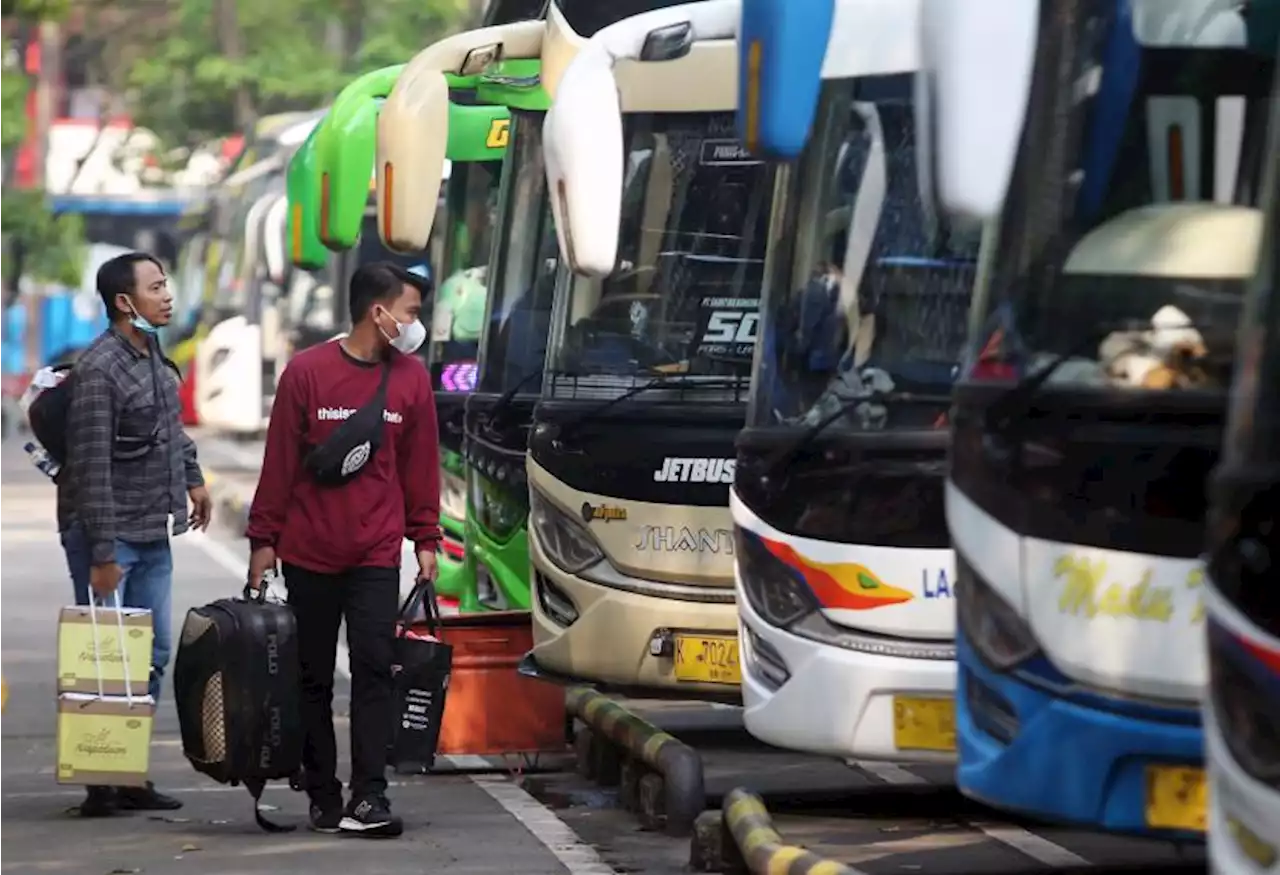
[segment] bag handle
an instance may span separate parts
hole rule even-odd
[[[115,598],[119,648],[121,652],[125,691],[128,707],[133,708],[134,700],[131,688],[131,678],[128,653],[125,641],[125,631],[123,623],[123,609],[118,589],[112,594]],[[104,608],[108,607],[105,597],[91,591],[88,605],[94,641],[94,651],[99,700],[105,698],[105,693],[101,662],[101,645],[95,603],[97,599],[102,598]]]
[[[433,581],[428,577],[420,577],[400,608],[398,637],[403,637],[419,606],[425,606],[428,627],[433,636],[439,638],[442,622]]]

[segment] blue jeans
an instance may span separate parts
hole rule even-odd
[[[117,596],[123,606],[151,610],[154,636],[149,685],[150,695],[158,701],[162,680],[172,649],[171,624],[172,556],[168,539],[140,543],[117,540],[115,547],[117,560],[124,572]],[[76,605],[89,605],[91,553],[83,528],[77,524],[60,534],[74,588]]]

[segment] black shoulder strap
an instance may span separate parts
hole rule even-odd
[[[392,365],[392,361],[388,359],[383,364],[380,382],[373,396],[360,408],[361,412],[373,408],[381,416],[381,410],[385,408]]]
[[[271,833],[279,833],[292,832],[297,828],[293,825],[280,825],[269,820],[261,813],[260,802],[265,786],[265,781],[261,779],[250,779],[243,782],[251,794],[254,803],[255,819],[260,828]]]
[[[378,387],[375,393],[374,399],[378,401],[379,405],[384,407],[388,391],[390,377],[393,365],[392,361],[389,357],[383,364],[381,378]]]

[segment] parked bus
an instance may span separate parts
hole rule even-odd
[[[467,397],[464,425],[467,454],[467,562],[473,565],[481,600],[487,607],[529,607],[528,500],[525,458],[533,406],[537,402],[550,324],[557,256],[542,160],[542,119],[564,69],[589,36],[614,21],[664,2],[632,0],[602,5],[592,0],[551,0],[542,20],[505,23],[457,34],[428,47],[412,60],[383,107],[379,121],[377,170],[379,230],[389,247],[411,252],[429,239],[435,214],[423,207],[438,184],[450,139],[447,76],[477,77],[477,100],[509,107],[511,116],[490,259],[484,280],[488,293],[473,392]]]
[[[733,539],[727,504],[733,473],[732,443],[744,420],[774,183],[772,166],[745,154],[734,136],[737,0],[711,0],[643,12],[596,32],[566,69],[545,126],[546,175],[561,245],[548,352],[529,448],[534,645],[525,667],[549,676],[650,693],[737,699],[740,679],[732,585]]]
[[[208,274],[201,319],[209,328],[196,351],[196,408],[200,421],[209,428],[231,434],[254,435],[263,431],[273,401],[276,367],[280,354],[278,314],[285,267],[285,168],[292,153],[301,146],[320,119],[314,112],[276,132],[261,160],[239,169],[221,183],[213,197],[212,236],[218,245],[210,249],[212,276]],[[258,147],[250,147],[243,161],[259,153]]]
[[[1203,712],[1210,788],[1209,853],[1211,870],[1218,875],[1272,875],[1280,870],[1280,599],[1271,563],[1280,557],[1280,523],[1277,519],[1280,490],[1280,267],[1280,78],[1273,92],[1264,195],[1267,203],[1261,262],[1245,303],[1236,372],[1222,458],[1211,483],[1206,591],[1209,685]],[[1273,26],[1280,23],[1280,4],[1269,3]],[[1263,13],[1260,3],[1250,15]]]
[[[935,180],[948,210],[990,221],[991,244],[975,285],[966,357],[953,395],[951,468],[945,507],[957,561],[957,783],[963,793],[1001,809],[1108,829],[1173,838],[1203,835],[1207,804],[1199,707],[1206,681],[1203,547],[1207,476],[1218,458],[1244,288],[1256,268],[1262,225],[1258,202],[1276,47],[1257,52],[1250,39],[1255,15],[1209,0],[1128,0],[1112,3],[997,4],[953,1],[927,4],[922,20],[934,94]]]
[[[743,131],[767,154],[786,154],[794,143],[805,144],[784,177],[772,227],[761,326],[763,345],[756,358],[746,427],[739,437],[732,505],[737,545],[735,564],[744,664],[744,721],[748,732],[770,744],[847,758],[948,762],[955,758],[955,565],[944,515],[944,489],[949,441],[947,411],[964,341],[978,235],[948,233],[921,199],[916,155],[920,4],[901,0],[838,0],[833,13],[819,4],[744,0],[741,53],[755,130]],[[812,94],[812,127],[798,134],[775,116],[791,117]],[[807,63],[821,88],[793,75]],[[820,67],[809,63],[815,44],[827,50]],[[792,71],[785,79],[763,77],[761,71]]]

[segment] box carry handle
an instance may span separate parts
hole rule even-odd
[[[119,646],[121,651],[125,691],[128,706],[131,710],[135,703],[131,687],[131,676],[123,622],[123,608],[118,590],[113,593],[115,599]],[[101,648],[95,601],[102,597],[91,591],[88,605],[92,628],[99,699],[105,699],[104,683],[101,662]],[[109,607],[103,598],[103,607]]]

